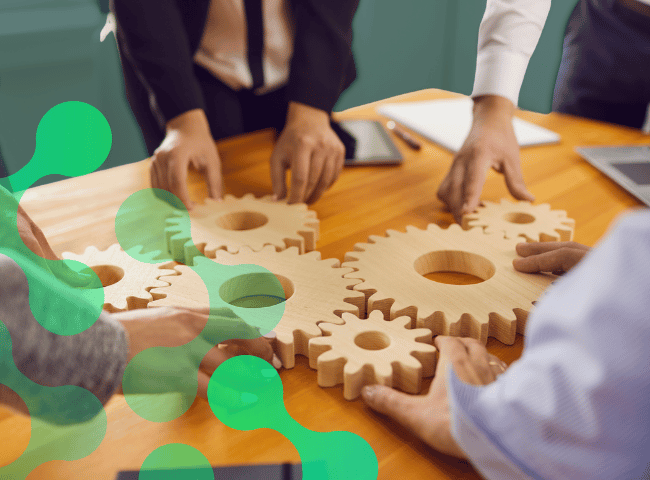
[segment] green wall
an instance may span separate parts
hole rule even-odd
[[[105,21],[108,0],[0,0],[0,151],[9,172],[15,172],[30,159],[34,149],[34,137],[39,120],[48,109],[61,102],[72,100],[84,101],[99,108],[110,122],[114,137],[113,148],[104,168],[137,161],[147,155],[138,129],[124,96],[123,82],[114,37],[110,34],[104,43],[99,42],[99,33]],[[340,110],[411,91],[433,87],[469,94],[472,88],[475,68],[478,27],[485,8],[485,0],[362,0],[354,24],[354,45],[359,78],[343,95],[335,109]],[[553,88],[560,59],[563,33],[569,14],[577,0],[555,0],[538,48],[531,61],[520,96],[520,107],[540,112],[550,111]]]
[[[359,74],[357,81],[342,97],[337,105],[338,110],[423,88],[439,88],[466,94],[471,94],[474,78],[479,25],[485,9],[486,0],[421,0],[417,1],[361,0],[359,10],[354,22],[354,48]],[[537,48],[532,58],[522,87],[519,105],[525,109],[546,113],[550,111],[554,85],[561,57],[563,34],[569,15],[578,0],[555,0]]]

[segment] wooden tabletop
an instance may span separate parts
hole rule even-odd
[[[446,228],[454,220],[434,194],[451,164],[453,155],[415,135],[426,145],[417,153],[395,138],[406,161],[399,167],[363,167],[346,169],[334,186],[313,207],[321,221],[321,236],[318,247],[324,257],[343,258],[355,243],[366,241],[369,235],[383,235],[387,229],[403,230],[408,224],[422,228],[433,221]],[[239,432],[222,425],[213,415],[207,402],[199,399],[179,420],[160,424],[143,420],[130,410],[122,396],[116,396],[107,404],[108,429],[100,447],[87,458],[72,462],[53,461],[34,469],[29,479],[114,479],[119,470],[137,470],[149,453],[162,444],[180,442],[199,448],[213,465],[260,463],[299,462],[297,451],[289,441],[274,431]],[[544,115],[521,111],[518,116],[559,133],[563,139],[558,145],[523,148],[521,156],[526,183],[539,202],[548,202],[556,209],[564,209],[576,221],[575,240],[592,246],[620,212],[641,204],[573,152],[576,146],[649,143],[650,137],[634,130],[557,114]],[[362,436],[372,446],[379,460],[379,479],[480,479],[469,464],[436,453],[401,429],[367,410],[361,400],[344,401],[341,386],[325,389],[316,386],[316,371],[309,369],[306,358],[298,356],[295,368],[281,372],[287,410],[301,425],[316,431],[347,430]],[[22,204],[45,233],[57,253],[65,251],[81,252],[91,244],[103,249],[116,242],[113,221],[119,205],[134,191],[149,187],[148,161],[144,161],[32,189],[25,194]],[[226,192],[239,196],[249,191],[259,195],[271,193],[269,162],[273,137],[268,131],[219,142]],[[30,420],[0,409],[0,465],[5,465],[20,455],[30,439]],[[494,201],[509,196],[501,175],[491,172],[488,177],[482,198]],[[488,350],[510,363],[521,355],[522,337],[518,336],[514,346],[506,346],[490,338]],[[436,90],[427,90],[392,98],[378,103],[446,98],[455,94]],[[379,118],[374,103],[336,114],[340,118]],[[196,173],[190,173],[191,196],[198,201],[208,194],[204,183]]]

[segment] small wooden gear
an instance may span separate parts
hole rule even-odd
[[[503,198],[500,203],[484,201],[483,206],[479,206],[476,212],[464,216],[462,220],[463,228],[482,227],[486,233],[497,233],[509,238],[523,237],[530,242],[543,241],[572,241],[575,221],[567,217],[566,211],[560,210],[552,210],[549,204],[533,205],[529,202],[523,201],[512,203]]]
[[[174,270],[162,268],[169,265],[164,263],[153,264],[141,262],[133,258],[120,248],[120,244],[113,244],[106,251],[101,251],[92,246],[87,248],[84,253],[79,255],[69,252],[63,252],[63,258],[78,261],[88,265],[98,276],[104,288],[104,309],[110,312],[116,312],[146,307],[153,298],[149,290],[156,287],[168,286],[168,282],[157,280],[159,276],[173,274]]]
[[[341,314],[345,312],[364,315],[365,299],[364,294],[351,289],[359,281],[343,278],[344,274],[352,272],[352,268],[340,268],[340,262],[336,259],[320,260],[320,253],[316,251],[301,255],[295,246],[279,252],[273,246],[267,245],[259,253],[243,246],[236,255],[223,251],[218,251],[215,262],[224,265],[253,264],[264,268],[276,275],[284,290],[286,299],[282,318],[274,330],[277,336],[275,340],[275,350],[286,369],[294,367],[296,354],[307,356],[309,340],[322,334],[317,325],[322,322],[342,324]],[[206,307],[208,303],[207,289],[199,277],[188,266],[179,266],[175,268],[181,275],[163,278],[171,285],[151,291],[157,300],[151,303],[151,307],[164,306]],[[247,293],[242,291],[242,297]]]
[[[208,198],[203,205],[198,205],[190,212],[191,226],[191,237],[183,229],[184,219],[173,218],[167,219],[166,236],[169,251],[175,260],[190,265],[196,252],[195,246],[207,257],[214,258],[218,249],[234,253],[245,245],[258,252],[264,245],[273,245],[277,251],[293,246],[297,247],[301,253],[314,250],[319,232],[319,222],[314,211],[309,210],[305,204],[289,204],[285,201],[272,201],[271,196],[257,198],[251,194],[246,194],[241,199],[228,194],[220,202]]]
[[[436,349],[431,345],[432,335],[429,329],[409,329],[411,319],[406,316],[398,317],[391,321],[384,320],[380,311],[373,311],[365,321],[349,313],[343,314],[344,325],[327,324],[322,322],[319,326],[326,336],[311,339],[309,343],[309,354],[310,366],[318,370],[317,378],[319,386],[328,387],[343,383],[344,387],[344,398],[352,400],[358,397],[364,385],[379,384],[400,389],[413,395],[420,392],[423,377],[431,377],[435,372]]]
[[[430,328],[434,334],[471,337],[486,343],[489,335],[506,344],[513,344],[517,333],[523,333],[528,312],[533,303],[556,277],[550,275],[521,273],[513,269],[512,262],[517,257],[515,246],[520,240],[506,239],[499,235],[487,235],[479,227],[464,232],[456,223],[445,230],[431,223],[425,231],[409,226],[406,233],[389,230],[386,237],[371,236],[368,243],[355,245],[355,251],[346,254],[344,266],[356,269],[345,277],[364,280],[353,288],[365,293],[368,302],[366,311],[381,310],[387,320],[406,315],[413,319],[413,326]],[[450,285],[429,280],[423,276],[435,272],[458,272],[474,275],[485,281],[472,285]]]

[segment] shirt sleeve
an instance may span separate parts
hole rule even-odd
[[[37,384],[52,387],[70,385],[82,387],[94,394],[102,404],[106,403],[120,385],[127,361],[128,345],[126,333],[119,323],[111,319],[108,314],[102,313],[97,321],[88,329],[75,335],[66,336],[54,334],[42,327],[34,317],[30,308],[29,297],[29,286],[26,275],[18,264],[8,256],[0,254],[0,321],[4,324],[10,334],[14,365],[27,377]],[[75,314],[70,312],[71,317]]]
[[[520,90],[528,64],[538,42],[551,6],[551,0],[488,0],[484,16],[479,29],[477,65],[472,97],[490,94],[506,97],[517,105]]]
[[[450,371],[449,390],[452,417],[452,434],[473,464],[487,479],[552,479],[559,478],[607,480],[641,478],[649,465],[650,437],[650,355],[650,214],[647,210],[624,218],[614,231],[576,267],[546,292],[529,319],[523,356],[492,384],[482,387],[466,385]]]

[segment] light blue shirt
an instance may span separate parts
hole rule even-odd
[[[449,371],[453,436],[476,468],[488,479],[572,479],[626,480],[650,478],[650,210],[645,210],[624,217],[602,243],[585,257],[581,263],[553,285],[544,295],[528,320],[523,356],[492,384],[480,387],[467,385]]]

